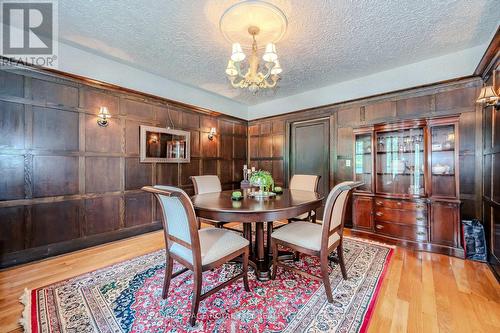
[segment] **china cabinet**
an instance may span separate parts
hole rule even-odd
[[[354,180],[364,181],[364,186],[354,193],[353,204],[353,227],[356,231],[370,233],[379,238],[395,240],[402,245],[412,246],[419,249],[450,254],[462,257],[463,253],[460,234],[460,216],[458,154],[458,116],[444,118],[412,120],[390,124],[382,124],[354,129]]]

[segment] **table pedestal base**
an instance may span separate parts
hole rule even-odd
[[[268,281],[271,277],[272,255],[271,239],[272,229],[272,222],[257,222],[256,225],[255,244],[253,244],[253,239],[252,235],[251,224],[249,223],[244,224],[243,236],[250,241],[250,254],[249,263],[252,268],[254,268],[257,280],[262,281]],[[279,260],[294,260],[294,254],[286,251],[279,251]],[[267,244],[267,248],[264,243],[264,223],[267,223]]]

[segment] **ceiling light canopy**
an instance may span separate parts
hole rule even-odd
[[[225,38],[232,44],[232,53],[225,71],[233,87],[238,88],[247,88],[254,93],[266,88],[274,88],[280,79],[279,75],[282,71],[279,61],[275,43],[279,41],[286,32],[287,20],[283,12],[278,7],[263,1],[249,0],[247,1],[239,2],[227,9],[222,16],[219,23],[220,29]],[[259,45],[266,45],[262,57],[264,63],[262,67],[258,58]],[[246,57],[243,49],[251,49],[246,66],[246,71],[242,71]]]

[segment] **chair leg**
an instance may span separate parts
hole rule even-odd
[[[273,280],[276,278],[277,269],[278,257],[278,248],[277,243],[273,241],[272,243],[273,255],[273,267],[271,277]]]
[[[202,272],[199,270],[195,270],[194,274],[193,275],[194,280],[193,287],[193,294],[191,311],[190,324],[192,326],[194,326],[196,322],[197,312],[198,312],[201,295],[202,279]]]
[[[312,215],[311,220],[312,223],[316,223],[317,216],[316,211],[317,210],[314,210],[314,214]]]
[[[166,261],[165,273],[163,290],[162,293],[162,298],[165,299],[168,297],[169,286],[171,281],[173,269],[173,259],[169,256]]]
[[[333,303],[333,298],[331,286],[329,276],[328,269],[329,265],[328,264],[328,255],[323,253],[321,253],[320,258],[320,262],[322,279],[324,284],[326,295],[327,293],[327,298],[329,303]]]
[[[243,279],[244,287],[246,292],[250,292],[250,290],[248,278],[248,269],[249,255],[249,251],[247,247],[245,251],[243,254]]]
[[[337,248],[337,253],[342,274],[344,280],[347,280],[348,278],[346,269],[345,264],[343,250],[343,248],[342,241]]]

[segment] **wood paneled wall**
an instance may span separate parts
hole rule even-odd
[[[191,175],[219,174],[225,190],[237,187],[240,180],[242,167],[247,161],[247,146],[250,166],[271,171],[278,185],[288,184],[288,143],[290,123],[325,117],[330,118],[330,140],[324,144],[330,147],[330,187],[339,182],[352,179],[353,128],[364,125],[425,117],[460,114],[460,198],[462,202],[462,218],[481,217],[482,141],[482,108],[474,103],[482,83],[480,78],[470,78],[267,118],[249,122],[200,110],[176,103],[108,86],[23,67],[12,70],[0,70],[0,266],[4,267],[160,228],[160,211],[151,196],[140,191],[141,186],[149,184],[166,184],[179,186],[192,193]],[[191,164],[139,164],[139,128],[140,124],[185,129],[191,132]],[[113,116],[107,129],[95,124],[99,106],[107,106]],[[218,134],[213,141],[207,140],[210,127],[217,127]]]
[[[160,212],[151,195],[139,191],[143,185],[160,184],[176,185],[193,194],[190,176],[204,174],[219,174],[225,189],[230,189],[241,180],[241,170],[247,159],[247,121],[211,113],[201,113],[194,109],[171,102],[102,85],[22,67],[9,70],[0,70],[0,268],[160,228]],[[139,128],[140,124],[189,130],[191,134],[191,162],[187,164],[139,163]],[[108,128],[99,127],[96,122],[99,106],[107,106],[112,116]],[[213,141],[207,140],[210,127],[216,127],[218,132]]]
[[[260,122],[255,122],[248,128],[249,140],[249,152],[250,164],[256,168],[266,170],[272,172],[273,177],[276,185],[284,186],[284,155],[285,121],[282,119],[276,119],[276,120]]]
[[[249,122],[249,157],[251,166],[271,171],[280,184],[288,182],[287,162],[289,133],[288,128],[292,122],[326,117],[330,117],[330,142],[325,142],[330,148],[330,188],[340,182],[353,179],[353,128],[365,125],[428,117],[433,117],[456,114],[460,115],[460,198],[462,202],[462,218],[481,217],[481,178],[482,162],[480,157],[482,153],[482,137],[481,114],[482,108],[475,103],[482,81],[478,77],[461,80],[398,92],[390,94],[296,112]],[[351,162],[349,167],[347,160]]]
[[[485,106],[483,113],[483,143],[484,147],[483,156],[483,213],[483,222],[486,232],[486,236],[489,252],[489,263],[500,282],[500,110],[496,111],[493,106]],[[486,85],[493,85],[493,75],[495,75],[496,90],[500,91],[500,51],[496,49],[497,57],[493,60],[489,71],[485,73]],[[497,72],[493,72],[496,68]]]

